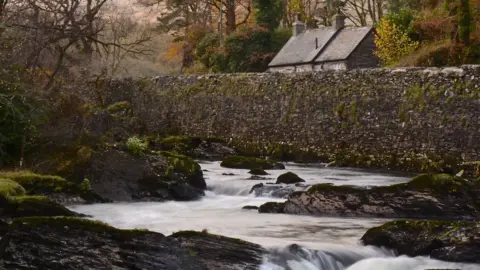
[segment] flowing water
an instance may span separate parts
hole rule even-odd
[[[350,169],[328,168],[321,166],[304,166],[288,164],[286,170],[270,170],[266,180],[247,180],[250,176],[247,170],[228,169],[220,167],[219,162],[201,162],[208,188],[206,195],[202,200],[190,202],[165,202],[119,203],[71,206],[72,210],[91,215],[96,219],[120,228],[147,228],[167,235],[180,230],[207,230],[212,233],[238,238],[259,244],[271,250],[270,255],[264,259],[261,270],[417,270],[447,268],[470,270],[480,270],[480,265],[452,264],[421,257],[413,258],[393,256],[392,252],[383,249],[362,246],[358,241],[369,228],[386,223],[388,219],[338,218],[302,216],[277,214],[259,214],[254,210],[242,210],[243,205],[258,206],[268,201],[285,201],[285,199],[268,197],[269,193],[256,197],[248,192],[257,183],[274,182],[279,175],[287,171],[293,172],[305,179],[307,184],[326,183],[337,185],[373,186],[394,184],[409,181],[408,177],[377,172]]]

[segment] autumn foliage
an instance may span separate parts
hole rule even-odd
[[[419,42],[411,40],[407,33],[401,31],[398,26],[385,19],[382,19],[378,28],[377,29],[377,38],[375,39],[375,43],[377,47],[375,53],[383,62],[387,66],[391,66],[397,64],[401,58],[410,54],[418,48]]]

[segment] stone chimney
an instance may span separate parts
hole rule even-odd
[[[335,30],[338,30],[345,27],[345,22],[346,16],[340,13],[338,13],[334,16],[332,25]]]
[[[302,33],[305,32],[306,28],[306,26],[304,22],[302,22],[300,13],[297,13],[296,16],[296,20],[293,24],[293,27],[292,36],[297,36]]]

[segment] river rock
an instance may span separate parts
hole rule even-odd
[[[416,220],[397,220],[369,230],[363,235],[362,240],[365,245],[382,246],[396,251],[399,255],[418,256],[430,256],[433,258],[446,261],[480,263],[480,222],[468,221],[448,221],[424,220],[420,221]]]
[[[240,169],[247,169],[251,170],[256,169],[270,170],[275,169],[285,169],[285,166],[283,164],[269,160],[257,158],[248,157],[233,155],[234,156],[229,156],[223,159],[221,163],[221,167]]]
[[[455,176],[444,174],[433,175],[425,174],[416,177],[408,183],[365,189],[347,186],[333,186],[326,184],[315,185],[304,192],[296,192],[291,194],[285,204],[270,209],[279,209],[280,213],[315,215],[357,217],[413,218],[440,218],[463,219],[475,219],[480,217],[480,207],[478,202],[479,186],[478,181],[471,181]]]
[[[71,217],[32,217],[17,219],[10,225],[0,221],[0,231],[2,237],[0,241],[0,269],[136,269],[155,270],[159,269],[174,270],[178,269],[189,270],[219,270],[258,269],[266,252],[261,246],[240,240],[201,232],[179,232],[167,237],[159,233],[142,230],[121,230],[100,222]]]
[[[254,206],[246,205],[248,206],[243,206],[242,209],[249,210],[257,210],[260,208],[258,206]]]
[[[93,153],[87,164],[75,170],[75,178],[79,181],[88,178],[92,189],[92,190],[101,197],[112,201],[127,201],[150,200],[158,201],[169,200],[194,200],[203,196],[206,185],[200,166],[190,158],[185,156],[170,152],[161,152],[156,155],[151,155],[135,156],[127,152],[116,150],[108,150],[106,151]]]
[[[269,175],[265,170],[258,168],[254,169],[253,169],[249,171],[249,174],[255,175],[259,175],[263,176],[265,175]]]
[[[203,270],[207,269],[201,262],[186,249],[181,247],[178,242],[159,233],[139,230],[120,230],[98,222],[75,218],[45,218],[34,217],[15,220],[6,236],[1,239],[0,245],[1,249],[0,268],[7,269],[152,269],[170,269]]]
[[[287,185],[269,184],[265,185],[262,183],[260,183],[253,186],[249,193],[254,193],[254,195],[258,197],[261,196],[268,196],[278,198],[286,198],[291,194],[298,191],[303,191],[307,189],[309,187],[306,185],[301,185],[301,183],[294,185]]]
[[[230,238],[218,235],[210,234],[206,232],[184,231],[172,234],[170,237],[177,239],[182,247],[186,248],[210,270],[235,270],[233,269],[257,270],[262,262],[263,255],[266,255],[266,250],[259,245],[251,243],[238,239]]]
[[[293,184],[298,183],[305,182],[305,180],[301,178],[296,174],[291,172],[288,172],[281,175],[277,178],[276,184]]]
[[[259,213],[284,213],[285,209],[285,203],[269,202],[267,202],[259,207]]]

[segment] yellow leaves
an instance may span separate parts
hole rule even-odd
[[[184,42],[172,42],[169,46],[166,52],[162,54],[162,57],[165,61],[175,63],[181,62],[183,57],[183,50]]]
[[[410,54],[416,50],[419,46],[419,42],[411,40],[406,33],[403,32],[394,24],[385,19],[382,19],[378,28],[377,27],[377,32],[378,36],[375,37],[375,42],[377,49],[375,53],[383,62],[387,66],[392,66],[398,63],[400,59]]]

